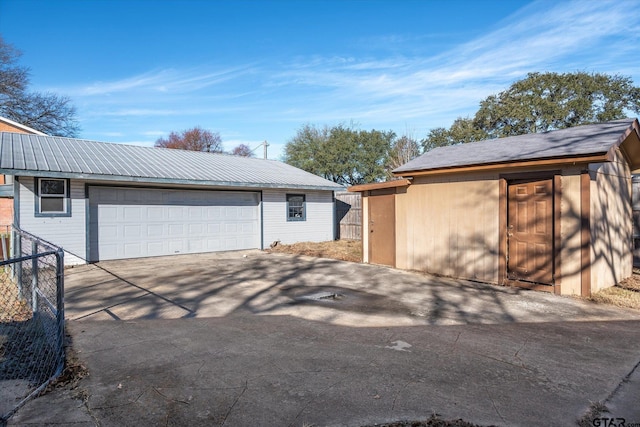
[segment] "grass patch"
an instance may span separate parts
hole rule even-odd
[[[270,252],[309,256],[334,259],[355,262],[362,262],[362,244],[360,241],[344,240],[336,240],[338,241],[316,242],[302,242],[289,245],[278,243],[269,250]]]
[[[591,296],[591,300],[597,303],[609,304],[621,307],[636,309],[640,310],[640,292],[633,290],[623,288],[618,285],[601,290]]]
[[[634,270],[634,274],[630,277],[624,280],[615,286],[601,290],[593,294],[590,299],[598,303],[603,303],[627,308],[638,309],[640,310],[640,271],[635,269]]]

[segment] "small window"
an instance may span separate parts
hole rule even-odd
[[[36,207],[36,214],[39,214],[43,216],[65,216],[69,214],[68,193],[68,180],[64,179],[38,179],[38,197],[36,200],[38,203]]]
[[[287,207],[287,221],[306,221],[306,216],[305,195],[288,194],[286,195]]]

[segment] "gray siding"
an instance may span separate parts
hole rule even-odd
[[[61,247],[65,250],[65,264],[69,265],[85,263],[86,255],[86,210],[85,187],[83,181],[75,180],[70,180],[70,200],[72,217],[35,217],[35,177],[18,177],[19,185],[18,206],[15,207],[20,211],[19,227],[26,231]]]
[[[264,246],[268,248],[271,243],[278,240],[284,244],[289,244],[307,241],[311,242],[330,241],[334,239],[334,222],[333,215],[334,211],[333,192],[327,191],[306,191],[298,189],[294,190],[263,190],[263,224]],[[306,194],[306,221],[287,221],[286,202],[286,194]]]
[[[307,241],[317,242],[334,240],[334,212],[333,191],[307,191],[298,189],[284,190],[263,190],[262,205],[263,242],[265,247],[277,240],[285,244]],[[20,215],[20,227],[26,231],[62,247],[65,251],[65,264],[69,265],[86,263],[87,227],[87,208],[88,202],[85,196],[85,181],[71,179],[70,184],[71,217],[35,217],[35,206],[34,177],[18,177],[19,183],[19,202],[16,206]],[[286,194],[306,194],[306,221],[287,221],[286,202]]]

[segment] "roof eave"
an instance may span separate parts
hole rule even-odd
[[[165,178],[121,176],[77,173],[44,171],[26,170],[4,169],[0,168],[0,174],[20,176],[62,178],[76,179],[88,181],[102,181],[146,184],[182,185],[203,186],[225,188],[250,188],[293,189],[327,191],[341,191],[345,188],[341,186],[319,186],[299,184],[284,184],[249,182],[235,182],[179,179]]]
[[[5,117],[0,116],[0,121],[4,122],[8,124],[31,134],[42,136],[48,136],[47,134],[17,122],[11,120]],[[12,133],[14,132],[6,131],[2,132]]]
[[[620,147],[619,148],[632,170],[638,170],[640,167],[640,125],[637,119],[635,119],[626,131],[619,138],[614,148]]]
[[[375,183],[356,185],[346,188],[350,192],[359,192],[375,190],[382,189],[402,187],[407,186],[411,184],[411,179],[397,179],[397,180]]]
[[[611,150],[604,153],[591,154],[584,156],[558,157],[543,159],[520,161],[499,162],[487,164],[482,164],[426,169],[410,170],[393,172],[394,176],[403,177],[423,176],[428,175],[491,171],[497,170],[518,169],[529,167],[549,167],[577,165],[592,163],[613,161]]]

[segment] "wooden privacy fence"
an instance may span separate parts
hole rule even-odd
[[[362,212],[361,193],[340,192],[335,193],[336,200],[335,204],[336,212],[336,238],[347,240],[361,240],[362,236]]]

